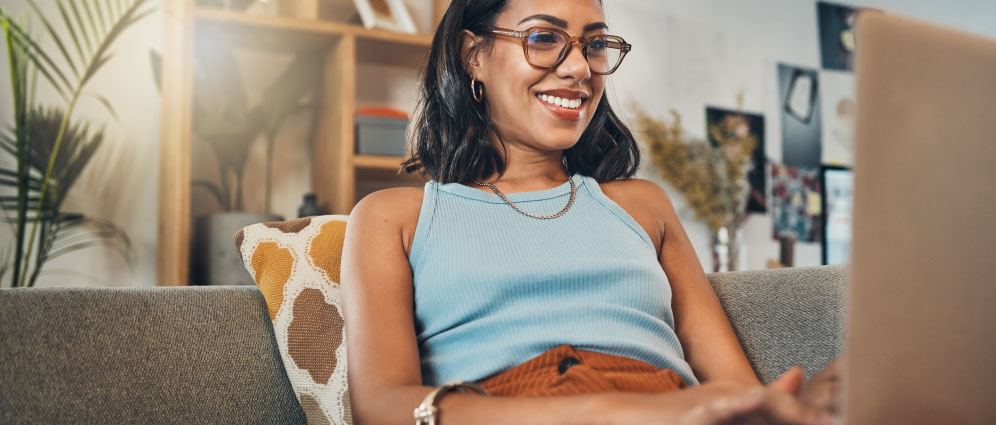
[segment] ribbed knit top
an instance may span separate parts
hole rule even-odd
[[[423,385],[438,385],[453,381],[479,381],[506,370],[559,345],[629,357],[674,370],[689,384],[697,383],[675,334],[669,282],[657,259],[656,250],[645,230],[616,203],[605,195],[594,178],[573,175],[577,187],[575,203],[565,215],[549,220],[532,219],[514,210],[495,194],[455,183],[427,182],[409,259],[413,271],[415,322]],[[569,198],[570,187],[568,182],[552,189],[506,194],[509,199],[531,214],[550,215],[562,210]]]

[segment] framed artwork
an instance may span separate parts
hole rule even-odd
[[[748,172],[747,177],[751,187],[746,207],[747,213],[767,213],[766,187],[767,163],[765,152],[765,123],[763,115],[742,112],[712,107],[706,107],[706,114],[707,126],[706,130],[710,143],[714,146],[718,145],[710,129],[716,127],[722,127],[724,123],[733,124],[724,126],[739,134],[750,135],[756,137],[757,143],[752,153],[752,163],[751,168]]]
[[[859,10],[855,8],[820,1],[817,5],[821,47],[822,67],[826,69],[845,71],[852,71],[855,46],[855,32],[854,28]]]
[[[855,76],[851,73],[847,72],[823,70],[821,74],[821,97],[823,116],[821,147],[821,164],[849,167],[853,165],[855,127],[857,112],[857,106],[855,92]]]
[[[821,163],[821,111],[819,75],[817,70],[779,64],[778,71],[779,98],[781,103],[782,139],[782,163],[797,167],[809,167],[818,168]]]
[[[354,0],[354,3],[366,28],[381,28],[393,31],[408,33],[416,33],[415,25],[402,0]]]
[[[822,264],[848,264],[850,260],[852,229],[853,195],[854,177],[850,168],[835,166],[823,166],[820,170],[820,186],[822,190],[822,211],[821,220],[823,224],[822,235]]]
[[[775,164],[771,164],[770,169],[771,174],[772,196],[773,239],[778,239],[786,236],[795,238],[798,242],[820,242],[822,235],[822,208],[820,180],[819,175],[821,169],[812,167],[797,167]]]

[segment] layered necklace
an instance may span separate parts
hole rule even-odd
[[[552,219],[563,215],[570,209],[574,202],[576,193],[576,187],[572,177],[569,175],[569,183],[571,188],[569,201],[565,207],[560,211],[552,215],[539,215],[528,213],[510,200],[496,187],[490,183],[483,183],[476,180],[472,180],[476,185],[488,187],[510,206],[522,214],[537,219]]]

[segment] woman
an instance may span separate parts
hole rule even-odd
[[[802,382],[799,370],[790,371],[769,388],[759,385],[665,192],[653,183],[632,178],[640,161],[635,138],[613,112],[604,95],[606,76],[615,71],[630,48],[623,39],[609,35],[599,0],[454,0],[437,30],[423,80],[414,154],[404,165],[408,172],[419,171],[432,180],[424,187],[381,190],[363,199],[352,211],[343,254],[343,295],[353,416],[359,424],[410,424],[415,406],[445,424],[582,424],[812,423],[820,411],[792,396]],[[426,395],[448,381],[478,382],[491,396],[457,393],[444,396],[433,408]]]

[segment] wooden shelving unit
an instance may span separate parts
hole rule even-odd
[[[196,6],[193,0],[166,0],[161,129],[157,271],[157,283],[161,285],[187,285],[189,277],[191,226],[191,122],[194,50],[198,37],[223,36],[233,45],[245,49],[280,52],[315,51],[325,55],[321,87],[315,87],[322,91],[315,136],[311,146],[311,182],[321,207],[334,214],[348,214],[359,198],[374,188],[421,184],[421,179],[397,174],[403,157],[355,155],[355,112],[358,102],[361,75],[357,71],[357,67],[372,66],[390,67],[418,73],[433,41],[430,34],[404,34],[375,29],[371,30],[352,23],[270,16],[256,16],[238,12]],[[448,4],[447,0],[431,0],[436,23]]]

